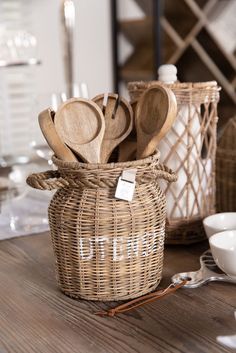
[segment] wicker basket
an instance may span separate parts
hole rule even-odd
[[[216,141],[217,107],[220,89],[215,81],[202,83],[178,83],[165,85],[173,90],[176,96],[178,105],[178,111],[176,120],[168,134],[163,138],[158,147],[161,153],[162,161],[178,173],[178,182],[164,187],[166,193],[167,203],[167,220],[166,243],[173,244],[185,244],[194,243],[205,239],[205,235],[202,224],[202,219],[207,216],[215,212],[215,163]],[[128,84],[131,102],[134,107],[141,94],[154,83],[158,81],[152,82],[132,82]]]
[[[216,157],[216,190],[217,212],[236,212],[236,137],[236,116],[228,121],[222,134],[218,142]]]
[[[117,300],[133,298],[140,296],[154,289],[158,284],[161,278],[163,262],[163,249],[165,230],[166,208],[166,202],[164,194],[158,185],[158,178],[162,178],[170,182],[176,180],[176,175],[167,168],[159,164],[159,151],[151,157],[142,160],[124,163],[92,164],[63,162],[54,157],[53,161],[59,170],[30,175],[27,180],[28,184],[39,189],[49,189],[58,188],[49,206],[49,220],[52,240],[56,261],[57,276],[59,286],[64,293],[72,297],[93,300]],[[114,198],[117,182],[123,169],[137,168],[135,193],[132,203]]]

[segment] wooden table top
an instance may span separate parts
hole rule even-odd
[[[233,315],[236,304],[235,285],[223,283],[211,283],[196,289],[180,289],[173,294],[153,303],[114,318],[95,316],[94,312],[100,309],[110,308],[115,303],[102,303],[74,300],[62,294],[57,288],[54,271],[52,248],[48,234],[38,235],[0,241],[0,280],[1,284],[0,299],[0,353],[7,353],[119,353],[123,352],[128,353],[144,352],[149,353],[200,353],[209,352],[213,353],[234,352],[216,343],[216,336],[235,334],[236,330],[236,323]],[[165,252],[164,278],[160,287],[168,285],[170,281],[170,277],[177,272],[195,270],[199,269],[199,256],[207,247],[206,243],[183,247],[169,246]]]

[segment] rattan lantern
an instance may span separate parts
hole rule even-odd
[[[196,83],[180,83],[166,84],[159,82],[157,83],[165,85],[172,89],[176,96],[178,105],[178,111],[176,120],[168,134],[163,139],[158,146],[161,153],[161,160],[171,168],[178,174],[178,182],[172,185],[163,186],[166,193],[167,203],[167,214],[166,243],[179,244],[187,244],[197,242],[206,238],[202,225],[202,219],[207,216],[215,212],[215,165],[216,143],[217,107],[219,99],[219,88],[216,82],[212,82]],[[144,90],[148,88],[157,81],[151,82],[132,82],[128,84],[131,101],[134,107],[137,101]]]

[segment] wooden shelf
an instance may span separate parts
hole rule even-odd
[[[228,51],[224,43],[216,32],[212,23],[216,12],[222,15],[222,0],[182,0],[175,3],[173,0],[135,0],[139,7],[143,10],[146,17],[139,19],[135,19],[122,21],[118,20],[118,28],[132,45],[134,49],[130,56],[118,69],[120,73],[118,78],[126,82],[134,80],[148,80],[155,79],[155,71],[156,63],[154,59],[157,51],[161,51],[162,63],[171,63],[177,66],[179,79],[182,81],[199,81],[216,80],[222,88],[219,109],[220,114],[219,125],[223,124],[235,113],[236,107],[236,53]],[[158,24],[155,21],[159,20],[162,32],[161,39],[161,46],[157,48],[155,45],[154,30]],[[153,11],[155,3],[156,4],[161,2],[163,10],[161,18],[155,17]]]
[[[116,24],[115,26],[116,32],[115,39],[117,42],[117,32],[121,33],[133,48],[133,50],[125,61],[119,55],[119,46],[120,40],[115,50],[117,50],[117,64],[115,69],[116,71],[116,79],[120,80],[120,84],[122,81],[125,83],[136,80],[151,80],[155,78],[157,67],[155,57],[154,38],[155,40],[154,27],[154,19],[153,12],[154,6],[153,0],[135,0],[137,4],[143,11],[143,17],[135,19],[122,19],[115,17]],[[114,9],[114,4],[116,9],[120,5],[119,1],[114,0],[112,3],[113,4],[113,12],[117,17],[117,13]],[[122,60],[122,65],[120,64],[120,60]]]
[[[121,79],[127,83],[131,81],[148,81],[153,79],[153,72],[154,71],[146,69],[148,70],[137,68],[139,69],[129,68],[122,68],[121,71]]]
[[[133,53],[126,61],[123,65],[121,69],[121,75],[122,79],[126,82],[134,80],[151,80],[153,77],[153,69],[154,61],[153,52],[151,47],[145,44],[144,45],[140,45],[136,47],[134,52]]]
[[[148,0],[135,0],[136,2],[146,15],[151,16],[153,15],[153,5],[152,1]]]
[[[164,0],[165,7],[163,16],[161,20],[161,24],[164,35],[163,34],[164,52],[164,58],[166,63],[174,64],[178,67],[179,77],[183,81],[216,80],[222,88],[221,100],[219,106],[219,110],[225,111],[220,120],[224,123],[231,117],[230,114],[235,110],[236,104],[236,58],[234,54],[228,52],[213,31],[210,22],[210,16],[213,10],[220,4],[220,0],[210,0],[206,1],[194,0],[184,0],[179,3],[177,7],[173,7],[171,0]],[[171,46],[171,50],[166,50],[166,45]],[[179,20],[184,18],[184,21]],[[178,28],[181,24],[181,29]]]
[[[143,19],[133,20],[129,20],[119,21],[119,28],[120,30],[129,41],[134,45],[139,45],[143,43],[152,45],[153,36],[152,33],[152,28],[153,22],[151,17],[147,17]]]
[[[126,82],[133,80],[145,80],[153,78],[153,64],[154,66],[153,49],[152,17],[145,17],[144,19],[132,20],[120,21],[119,24],[120,29],[126,38],[134,47],[134,51],[123,64],[121,70],[121,78]]]

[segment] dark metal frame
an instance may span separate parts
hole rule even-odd
[[[113,67],[113,84],[114,92],[119,92],[119,85],[120,77],[119,72],[118,53],[118,31],[117,10],[117,0],[111,0],[111,18],[112,38],[112,47]]]
[[[153,0],[153,44],[154,64],[154,79],[157,79],[157,71],[159,67],[162,63],[161,50],[161,29],[160,20],[162,13],[162,1],[160,0]]]
[[[121,79],[120,74],[120,70],[118,58],[118,34],[119,28],[117,16],[117,0],[111,0],[111,18],[112,40],[112,45],[113,67],[113,86],[115,92],[119,93],[119,83]],[[153,78],[156,79],[157,77],[157,72],[158,68],[161,64],[162,60],[161,59],[161,32],[160,19],[162,12],[162,0],[153,0],[153,53],[154,57]]]

